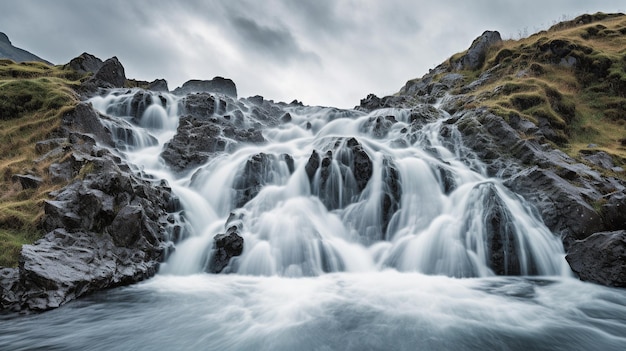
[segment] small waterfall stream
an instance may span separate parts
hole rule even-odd
[[[446,113],[425,104],[410,110],[386,109],[368,113],[289,104],[272,104],[273,120],[259,113],[258,99],[223,100],[218,96],[201,96],[216,103],[199,107],[211,113],[193,117],[185,98],[133,89],[90,99],[113,135],[117,150],[135,170],[167,181],[185,209],[176,215],[182,221],[175,250],[155,277],[140,284],[99,292],[40,315],[0,317],[0,350],[450,350],[623,350],[626,343],[626,291],[580,282],[571,276],[560,240],[551,233],[523,199],[507,190],[498,179],[485,177],[485,166],[467,148]],[[221,274],[208,274],[215,253],[214,235],[233,230],[245,240],[241,255],[232,258]],[[184,170],[171,166],[171,162],[189,161],[183,153],[162,157],[179,133],[209,142],[198,146],[204,160]],[[201,133],[185,131],[209,120],[214,124]],[[240,136],[259,139],[259,129],[265,142],[243,143]]]
[[[392,268],[400,271],[461,277],[485,277],[495,275],[562,275],[568,272],[560,240],[551,234],[523,200],[503,187],[498,180],[485,177],[482,164],[470,157],[453,125],[446,124],[446,113],[426,105],[420,119],[408,110],[385,109],[367,113],[329,108],[294,106],[282,107],[291,120],[263,129],[264,143],[242,146],[223,152],[189,172],[174,173],[158,156],[162,147],[176,132],[179,116],[185,112],[174,95],[159,93],[140,93],[129,91],[93,98],[91,104],[112,120],[105,121],[116,139],[117,147],[138,168],[167,180],[181,199],[189,226],[188,238],[179,244],[161,273],[190,274],[206,271],[215,235],[235,225],[245,242],[242,255],[232,259],[227,272],[252,275],[315,276],[332,272],[366,272]],[[252,126],[259,120],[251,112],[255,106],[241,99],[244,127]],[[233,112],[216,106],[214,113],[203,118],[222,117]]]

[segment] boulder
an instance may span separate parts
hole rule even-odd
[[[578,275],[581,280],[593,282],[609,286],[620,287],[626,287],[626,230],[621,230],[610,232],[602,232],[596,233],[583,240],[573,242],[567,254],[566,259],[574,272]]]
[[[499,32],[495,31],[485,31],[482,35],[475,39],[468,50],[466,54],[461,57],[456,63],[456,70],[475,70],[481,68],[484,62],[488,49],[495,44],[501,42],[502,40]]]
[[[202,92],[217,93],[225,95],[235,99],[237,98],[237,92],[235,83],[230,79],[217,76],[210,80],[190,80],[186,82],[180,87],[174,89],[173,93],[177,95],[186,95],[194,93]]]
[[[43,181],[44,180],[40,177],[39,177],[32,175],[25,175],[17,174],[12,177],[13,181],[19,181],[22,188],[23,189],[34,189],[38,188]]]
[[[223,234],[218,234],[214,237],[213,250],[207,270],[210,273],[220,273],[229,265],[231,258],[241,255],[243,249],[244,239],[238,234],[236,226],[232,226]]]
[[[118,57],[113,57],[106,60],[102,65],[96,72],[93,77],[94,80],[97,81],[103,85],[109,85],[114,88],[123,88],[126,82],[125,72],[124,68],[117,58]]]
[[[73,59],[65,66],[67,67],[81,73],[95,73],[103,66],[104,62],[100,59],[86,52]]]
[[[233,183],[233,190],[235,191],[233,203],[235,208],[241,207],[256,196],[260,191],[264,185],[275,183],[275,176],[280,174],[284,171],[283,166],[292,173],[293,171],[293,159],[289,154],[276,155],[260,153],[251,156],[237,174]]]
[[[157,79],[151,82],[150,82],[147,89],[151,91],[162,92],[169,92],[167,81],[163,79]]]

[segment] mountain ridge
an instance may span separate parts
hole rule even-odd
[[[20,62],[37,61],[52,65],[49,61],[41,58],[40,57],[25,50],[14,46],[13,45],[6,34],[0,31],[0,59],[8,59],[12,60],[16,62]]]

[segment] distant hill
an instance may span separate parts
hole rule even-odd
[[[0,58],[6,58],[18,62],[38,61],[46,63],[51,64],[50,62],[39,57],[27,51],[17,47],[13,46],[8,37],[5,33],[0,32]]]

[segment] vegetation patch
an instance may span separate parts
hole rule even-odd
[[[79,102],[72,88],[78,86],[86,76],[71,70],[39,62],[17,63],[10,60],[0,60],[0,233],[0,266],[16,266],[21,245],[34,242],[43,234],[40,228],[40,222],[43,215],[43,206],[49,192],[60,189],[64,185],[52,182],[48,174],[48,168],[53,162],[57,162],[65,155],[59,155],[52,157],[43,157],[44,150],[36,151],[35,143],[52,138],[60,125],[62,115],[72,109]],[[36,189],[23,189],[19,181],[14,176],[19,174],[32,175],[42,180]]]
[[[514,115],[527,119],[537,124],[547,124],[554,132],[552,142],[573,157],[581,160],[579,151],[591,148],[598,149],[613,155],[616,164],[623,164],[621,160],[626,160],[626,148],[620,141],[626,137],[626,16],[622,14],[611,14],[598,13],[578,17],[570,21],[562,22],[549,29],[519,40],[506,40],[490,48],[482,68],[474,71],[460,71],[466,78],[464,85],[473,81],[489,72],[489,77],[485,83],[468,93],[469,107],[485,107],[506,119]],[[450,58],[444,65],[448,71],[454,71],[453,62],[464,54],[460,53]],[[454,92],[459,94],[461,86]]]

